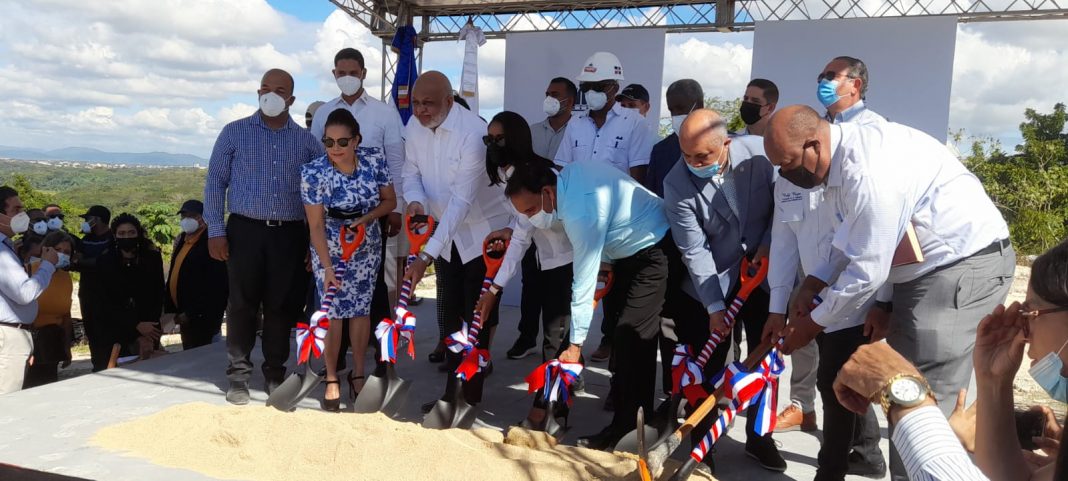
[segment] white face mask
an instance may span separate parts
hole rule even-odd
[[[287,109],[286,100],[276,93],[272,92],[268,92],[260,96],[259,99],[260,110],[268,117],[276,117],[282,114]]]
[[[543,102],[543,110],[546,115],[551,117],[556,115],[560,112],[561,106],[560,101],[553,97],[547,96]]]
[[[30,218],[26,212],[21,212],[11,217],[10,216],[9,225],[14,234],[21,234],[27,231],[30,225]]]
[[[66,269],[70,264],[70,256],[67,254],[61,252],[57,252],[57,256],[58,258],[56,266],[59,269]]]
[[[58,217],[53,217],[48,220],[47,225],[48,229],[53,231],[61,229],[63,226],[63,220]]]
[[[39,221],[32,224],[32,228],[35,233],[42,236],[48,233],[48,226],[47,221]]]
[[[586,103],[590,111],[598,111],[602,109],[606,106],[608,98],[606,93],[589,90],[585,94]]]
[[[346,96],[351,96],[356,94],[362,86],[362,81],[360,78],[352,76],[344,76],[336,79],[336,82],[342,93]]]
[[[540,229],[550,229],[555,219],[556,209],[553,213],[549,213],[544,210],[544,195],[541,196],[542,205],[540,210],[529,218],[529,220],[534,227]]]
[[[180,226],[183,231],[187,234],[191,234],[197,231],[200,227],[199,223],[196,219],[192,218],[183,218],[180,222]]]
[[[80,228],[83,234],[88,234],[90,233],[92,228],[89,222],[87,221],[83,221],[80,226]]]
[[[677,115],[671,117],[671,122],[673,130],[677,135],[680,132],[682,124],[688,116],[688,115]]]

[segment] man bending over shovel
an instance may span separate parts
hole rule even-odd
[[[576,162],[565,167],[558,175],[551,167],[537,163],[517,167],[508,181],[505,192],[518,212],[526,216],[536,228],[547,229],[561,223],[574,251],[571,314],[570,345],[558,358],[563,362],[578,362],[593,316],[593,301],[602,262],[611,263],[615,286],[608,295],[622,308],[614,335],[614,348],[629,355],[619,357],[616,374],[619,383],[613,391],[615,410],[612,423],[597,434],[580,438],[579,446],[608,451],[625,434],[634,429],[637,410],[641,406],[647,413],[652,411],[657,367],[656,361],[659,315],[666,290],[667,260],[661,248],[668,226],[661,199],[609,164],[590,162]]]

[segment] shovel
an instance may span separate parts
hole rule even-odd
[[[408,344],[407,352],[414,359],[415,353],[414,330],[417,318],[407,308],[412,294],[415,288],[407,279],[401,287],[395,312],[395,319],[384,318],[376,327],[375,334],[380,344],[380,359],[385,365],[384,376],[375,374],[369,377],[354,404],[354,413],[370,413],[379,411],[390,417],[396,416],[405,404],[412,383],[399,377],[395,371],[397,345],[402,337]],[[407,260],[408,267],[412,264],[431,235],[435,222],[433,218],[425,215],[408,216],[406,224],[406,231],[410,244]],[[412,227],[413,222],[428,224],[422,234],[416,232]]]
[[[561,402],[570,405],[570,397],[559,390],[567,391],[572,383],[580,374],[584,366],[580,364],[564,369],[569,363],[564,363],[557,360],[551,360],[534,369],[526,379],[528,383],[528,392],[534,392],[540,389],[554,391],[549,393],[542,391],[535,401],[534,410],[546,411],[541,422],[536,423],[531,421],[529,417],[523,420],[519,425],[523,428],[535,431],[542,431],[558,439],[562,438],[567,430],[567,426],[561,426],[555,417],[555,409]],[[613,283],[612,271],[600,271],[598,287],[595,291],[593,304],[595,309],[601,299],[611,290]],[[550,373],[549,379],[545,381],[545,373]],[[566,370],[568,375],[562,375]]]
[[[294,372],[269,395],[265,405],[287,412],[291,411],[317,387],[325,376],[325,371],[321,373],[313,371],[309,362],[312,355],[317,359],[322,356],[330,321],[328,314],[337,292],[337,286],[330,286],[323,297],[320,310],[313,314],[308,323],[298,322],[296,340],[298,351],[298,364],[305,364],[305,373]],[[359,225],[354,232],[347,226],[341,227],[339,240],[342,250],[341,260],[335,268],[335,276],[339,278],[343,277],[347,264],[364,239],[366,233],[364,225]],[[351,241],[348,237],[350,233],[354,235]]]
[[[489,351],[478,347],[478,335],[482,327],[481,311],[476,306],[470,327],[465,322],[461,330],[450,335],[446,340],[446,344],[454,353],[464,353],[464,359],[456,370],[456,376],[450,380],[451,399],[442,399],[437,401],[432,409],[425,417],[422,423],[423,427],[433,429],[462,428],[467,430],[473,425],[478,409],[466,402],[463,393],[463,382],[481,374],[483,367],[488,364],[490,356]],[[491,240],[486,239],[483,246],[483,255],[486,271],[479,297],[488,291],[502,263],[507,247],[507,241],[503,249],[490,251],[489,247]]]
[[[672,373],[674,388],[670,403],[669,418],[665,433],[678,428],[677,414],[682,401],[686,400],[692,408],[708,394],[703,385],[703,374],[705,366],[718,345],[728,338],[735,323],[735,318],[749,296],[766,278],[769,263],[766,257],[761,260],[760,267],[754,275],[749,275],[749,262],[744,256],[741,263],[740,288],[725,315],[726,333],[713,332],[694,361],[689,346],[680,343],[676,348],[673,362]],[[637,453],[637,428],[620,439],[615,448],[618,451]],[[647,425],[644,429],[644,436],[657,436],[656,429]]]

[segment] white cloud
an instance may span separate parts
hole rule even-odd
[[[665,45],[664,74],[660,97],[662,114],[667,116],[667,104],[663,99],[668,85],[677,80],[689,78],[697,80],[702,86],[706,97],[717,97],[732,99],[742,95],[750,78],[752,59],[752,48],[744,43],[751,43],[752,33],[732,34],[725,37],[721,34],[697,35],[670,35]],[[713,41],[721,40],[718,44]]]

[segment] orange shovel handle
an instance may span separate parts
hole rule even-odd
[[[427,215],[426,220],[427,226],[422,234],[418,233],[411,227],[414,216],[407,216],[405,225],[406,233],[410,243],[409,255],[418,255],[422,248],[430,238],[436,224],[436,220],[431,216]]]
[[[348,226],[343,226],[340,230],[339,241],[342,251],[341,260],[347,262],[352,256],[365,239],[366,233],[366,227],[361,224],[356,227],[354,232],[352,227]],[[349,233],[353,233],[353,239],[349,240]]]
[[[741,284],[737,296],[742,299],[747,299],[751,292],[759,286],[765,279],[767,275],[769,267],[769,262],[767,256],[759,259],[760,266],[755,274],[749,276],[750,266],[748,259],[743,257],[741,264],[740,281]]]

